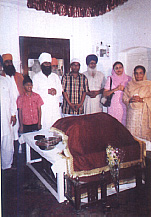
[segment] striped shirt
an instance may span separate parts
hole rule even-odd
[[[75,79],[71,73],[68,74],[63,76],[62,80],[62,84],[63,92],[66,92],[68,96],[71,103],[75,104],[79,104],[81,102],[82,96],[84,92],[88,92],[88,80],[84,74],[79,73],[79,75]],[[63,114],[83,114],[84,112],[84,107],[83,105],[79,108],[77,112],[72,110],[67,102],[65,98],[63,98]]]

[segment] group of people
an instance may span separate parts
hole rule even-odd
[[[83,114],[90,114],[104,111],[103,110],[103,106],[100,101],[102,95],[105,97],[109,96],[113,94],[110,107],[108,107],[108,113],[128,128],[132,135],[151,141],[151,81],[148,81],[146,77],[146,71],[144,67],[140,65],[135,67],[132,78],[125,74],[124,67],[121,62],[115,62],[113,66],[112,73],[106,80],[104,74],[97,70],[98,57],[92,53],[86,57],[87,71],[83,73],[80,73],[80,59],[72,59],[70,63],[70,73],[65,74],[62,76],[58,70],[58,63],[56,58],[52,58],[50,53],[42,53],[39,57],[39,62],[41,67],[41,71],[35,74],[32,80],[28,75],[23,76],[22,74],[16,72],[13,62],[13,58],[11,54],[3,54],[0,58],[0,70],[1,74],[0,78],[1,82],[1,96],[2,101],[1,106],[2,133],[1,142],[2,164],[2,169],[12,168],[13,156],[14,149],[13,140],[18,140],[18,128],[20,133],[24,133],[42,129],[49,129],[56,121],[62,117],[82,115]]]

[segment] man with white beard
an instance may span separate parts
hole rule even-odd
[[[97,69],[96,65],[98,61],[98,57],[96,55],[92,54],[86,57],[87,71],[83,74],[87,77],[89,86],[89,91],[87,92],[84,104],[84,113],[86,114],[90,114],[100,112],[102,112],[102,106],[100,102],[100,98],[102,93],[103,93],[103,88],[105,84],[105,78],[103,73],[99,71],[97,71]]]

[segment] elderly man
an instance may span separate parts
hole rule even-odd
[[[68,116],[79,115],[84,114],[84,109],[83,104],[85,99],[86,93],[87,91],[88,93],[88,81],[85,75],[79,73],[80,65],[80,61],[77,59],[72,59],[71,64],[71,72],[68,74],[63,76],[62,80],[63,92],[63,115],[64,117]]]
[[[59,106],[60,97],[62,94],[62,89],[61,82],[59,78],[55,73],[51,73],[51,60],[52,62],[51,54],[47,53],[42,53],[39,57],[40,67],[41,65],[41,71],[33,76],[33,91],[39,94],[41,97],[44,103],[44,105],[42,105],[42,115],[41,119],[42,129],[47,129],[51,127],[55,121],[61,118],[61,112]]]
[[[100,98],[102,93],[103,93],[103,88],[105,84],[105,78],[103,73],[99,71],[97,71],[97,67],[96,66],[98,61],[98,57],[96,55],[92,54],[86,57],[87,71],[85,72],[84,73],[87,78],[88,78],[89,90],[87,93],[86,98],[84,104],[84,113],[86,114],[90,114],[100,112],[102,112],[102,106],[100,102]]]

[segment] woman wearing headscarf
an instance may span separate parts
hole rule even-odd
[[[126,104],[127,108],[127,119],[126,126],[131,133],[133,135],[151,141],[151,81],[147,80],[146,75],[146,71],[144,67],[140,65],[139,65],[134,68],[134,73],[132,81],[128,83],[128,84],[124,91],[123,98],[123,102]]]
[[[112,75],[108,77],[105,85],[103,94],[105,97],[110,95],[113,94],[110,107],[108,107],[108,114],[109,114],[115,118],[125,126],[126,124],[126,106],[122,101],[123,93],[124,89],[127,84],[131,79],[131,77],[125,74],[125,71],[122,63],[120,62],[116,62],[113,64]],[[110,83],[112,79],[112,83],[111,90],[110,89]]]

